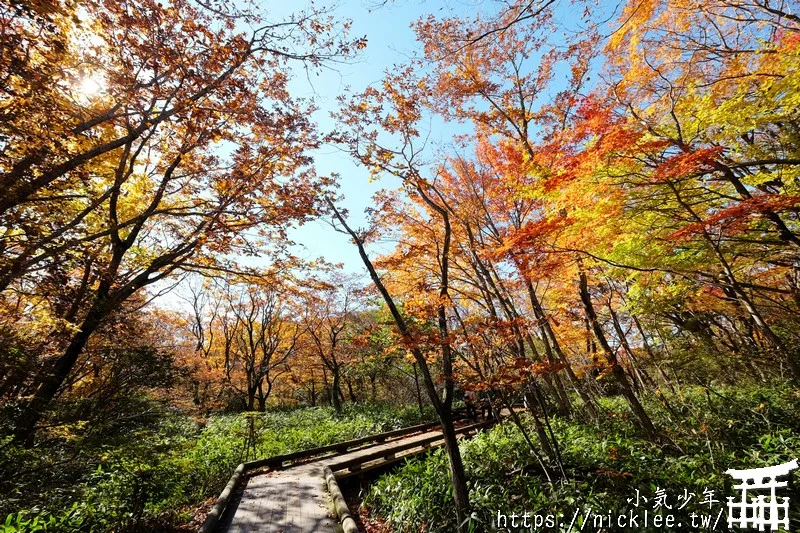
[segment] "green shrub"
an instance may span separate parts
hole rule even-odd
[[[719,503],[714,512],[723,508],[726,495],[732,495],[729,479],[724,472],[729,468],[752,468],[782,463],[800,457],[800,429],[797,416],[800,400],[796,390],[779,388],[772,389],[730,389],[713,394],[700,388],[690,388],[670,400],[671,411],[655,398],[646,404],[656,421],[683,450],[681,454],[670,453],[643,439],[632,422],[625,403],[621,398],[603,398],[600,405],[605,412],[602,424],[591,425],[555,418],[551,422],[558,439],[568,481],[560,480],[553,472],[554,484],[549,484],[518,428],[509,422],[483,432],[461,445],[470,492],[473,528],[482,531],[492,530],[497,511],[505,513],[565,513],[577,508],[613,510],[615,515],[637,510],[627,499],[635,496],[637,489],[649,499],[659,489],[664,489],[673,501],[686,490],[697,495],[682,511],[675,505],[670,513],[691,524],[690,512],[697,511],[705,489],[713,490]],[[368,490],[363,504],[388,521],[397,532],[423,531],[444,532],[455,530],[455,515],[448,480],[447,458],[441,450],[408,461],[394,472],[382,476]],[[794,501],[800,501],[796,487],[786,494]],[[531,435],[535,435],[531,420],[523,416]]]
[[[265,458],[411,425],[431,420],[432,412],[421,414],[416,408],[398,409],[387,404],[347,405],[339,415],[331,408],[309,408],[213,416],[202,427],[187,417],[169,411],[145,424],[136,424],[102,438],[71,437],[46,450],[16,448],[8,442],[0,443],[0,459],[8,470],[35,471],[37,475],[4,486],[8,496],[0,507],[5,514],[5,531],[166,531],[177,528],[191,517],[192,507],[220,493],[236,466],[244,460],[252,420],[256,449],[255,458],[251,450],[248,459]],[[67,460],[71,453],[76,460]]]

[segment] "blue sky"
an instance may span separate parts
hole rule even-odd
[[[310,80],[301,72],[293,82],[293,94],[298,97],[313,97],[320,109],[314,116],[323,132],[336,127],[328,115],[337,108],[337,97],[350,89],[360,91],[372,84],[379,84],[386,69],[403,64],[420,49],[409,24],[421,17],[431,14],[438,18],[457,15],[467,18],[473,17],[479,12],[495,12],[505,4],[495,0],[386,0],[386,5],[369,9],[381,0],[341,0],[332,12],[339,17],[352,20],[352,36],[367,36],[368,46],[360,56],[348,64],[339,65],[335,71],[324,72]],[[347,155],[331,146],[315,153],[317,172],[323,175],[334,173],[341,175],[340,190],[344,197],[341,205],[350,211],[351,226],[364,225],[364,209],[370,205],[373,194],[381,188],[392,188],[398,184],[387,177],[370,184],[366,169],[357,167]],[[324,221],[316,221],[299,228],[290,235],[299,245],[297,254],[308,259],[322,257],[331,262],[343,264],[343,269],[348,272],[365,272],[354,245],[343,235],[335,231]],[[567,0],[557,4],[556,17],[565,27],[575,28],[581,18],[576,6]],[[430,137],[431,145],[446,143],[456,131],[464,132],[464,127],[440,122],[434,123]],[[613,0],[599,0],[595,16],[601,11],[610,15],[618,4]],[[284,9],[300,9],[300,4],[292,4]]]
[[[386,70],[405,63],[421,49],[410,26],[418,18],[432,14],[437,18],[452,16],[473,17],[479,12],[494,12],[505,3],[499,0],[386,0],[386,5],[375,8],[374,4],[382,0],[339,0],[336,5],[317,3],[322,7],[330,7],[336,18],[352,20],[351,36],[367,35],[368,47],[350,61],[308,76],[300,69],[289,86],[293,96],[299,98],[312,98],[319,109],[313,118],[323,133],[336,127],[329,114],[338,108],[337,98],[350,90],[361,91],[370,85],[380,83]],[[365,223],[364,209],[373,205],[372,196],[382,188],[397,188],[398,182],[388,177],[371,182],[367,170],[356,165],[348,155],[333,146],[327,146],[313,153],[317,172],[321,175],[338,174],[340,178],[340,192],[344,199],[338,204],[348,210],[351,227],[362,227]],[[289,238],[297,244],[293,252],[303,259],[312,260],[320,257],[331,263],[341,263],[343,272],[367,275],[355,246],[346,236],[335,231],[326,220],[316,220],[292,231]],[[283,3],[265,0],[262,6],[275,22],[308,7],[306,0]],[[448,144],[454,133],[464,133],[465,127],[439,121],[432,124],[429,140],[431,145]],[[571,2],[564,0],[557,7],[557,18],[571,28],[580,17]],[[617,4],[616,0],[599,0],[599,8],[610,13]],[[168,306],[184,305],[171,293],[159,300]],[[391,249],[391,242],[371,248],[373,254]],[[263,266],[258,259],[241,257],[241,261],[252,266]]]
[[[313,118],[323,132],[331,131],[335,125],[329,114],[338,108],[337,98],[349,90],[361,91],[370,85],[380,83],[386,70],[406,62],[418,48],[414,34],[410,27],[412,22],[431,13],[441,16],[474,14],[479,7],[493,4],[495,0],[387,0],[386,6],[370,9],[378,0],[339,0],[335,6],[330,3],[317,3],[317,7],[330,7],[333,15],[340,19],[350,19],[352,23],[351,36],[368,38],[368,47],[350,61],[308,76],[300,68],[289,85],[293,97],[313,99],[319,109]],[[333,146],[327,146],[313,153],[316,169],[319,175],[339,174],[341,178],[339,192],[344,196],[340,206],[348,210],[351,225],[357,227],[365,225],[364,209],[372,205],[372,196],[381,189],[397,186],[397,182],[387,178],[370,182],[368,172],[354,163],[349,156]],[[312,260],[320,257],[331,263],[341,263],[343,272],[367,275],[355,245],[344,235],[334,230],[326,220],[316,220],[296,229],[290,233],[290,239],[297,244],[293,252],[303,259]],[[282,20],[294,12],[309,8],[307,0],[282,2],[264,0],[262,7],[272,21]],[[187,304],[178,296],[186,292],[180,289],[159,297],[159,305],[175,308],[184,308]],[[263,266],[257,258],[237,257],[244,264],[257,267]],[[453,131],[436,128],[440,138],[447,138]],[[165,284],[153,290],[165,289],[170,284]]]
[[[423,2],[418,0],[400,0],[375,9],[368,9],[373,0],[342,0],[333,12],[340,17],[352,19],[352,36],[368,36],[368,46],[356,59],[347,64],[338,65],[334,71],[327,71],[308,80],[304,74],[299,74],[293,83],[293,94],[298,97],[313,97],[320,109],[314,118],[324,132],[336,127],[328,115],[337,108],[337,97],[349,90],[360,91],[370,85],[380,83],[385,70],[404,63],[419,49],[410,25],[414,20],[433,12],[437,17],[458,14],[469,15],[492,3],[466,0],[439,0]],[[374,193],[381,189],[396,186],[396,182],[387,177],[370,183],[367,171],[355,165],[350,158],[335,147],[326,147],[314,154],[318,173],[324,175],[336,172],[341,176],[340,191],[344,198],[340,205],[349,210],[351,223],[356,226],[365,224],[364,209],[372,204],[371,199]],[[296,250],[299,256],[309,259],[322,257],[333,263],[342,263],[346,272],[363,272],[363,265],[355,247],[347,237],[337,232],[324,221],[314,221],[293,232],[291,238],[301,246]],[[453,130],[444,129],[436,132],[441,140],[451,134]]]

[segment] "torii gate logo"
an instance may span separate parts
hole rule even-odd
[[[741,501],[736,501],[734,497],[728,497],[728,524],[731,529],[735,524],[744,529],[756,528],[760,531],[765,531],[765,526],[769,526],[770,531],[778,531],[781,525],[785,531],[789,531],[789,497],[776,497],[776,489],[787,487],[788,481],[777,481],[779,477],[788,476],[790,472],[799,467],[796,459],[786,463],[769,467],[739,470],[729,469],[725,473],[742,483],[734,485],[734,489],[741,491]],[[769,495],[761,494],[748,495],[748,491],[765,491],[770,490]]]

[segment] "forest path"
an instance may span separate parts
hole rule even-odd
[[[441,430],[432,430],[420,434],[362,448],[330,457],[317,459],[283,469],[255,475],[249,478],[231,518],[222,521],[218,530],[233,533],[330,533],[342,531],[324,478],[324,467],[329,467],[339,478],[358,474],[367,470],[383,466],[443,445]],[[459,437],[466,437],[490,424],[484,423],[458,428]]]
[[[323,475],[324,465],[319,462],[315,462],[255,476],[249,479],[232,521],[227,531],[231,533],[290,533],[333,532],[340,531]]]

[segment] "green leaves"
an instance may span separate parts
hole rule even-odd
[[[51,466],[46,457],[25,458],[21,454],[44,456],[49,450],[24,450],[8,445],[2,448],[2,459],[21,468],[62,468],[53,472],[54,477],[42,479],[37,485],[29,487],[13,501],[3,501],[0,514],[7,513],[1,532],[54,532],[131,530],[139,531],[179,526],[191,519],[191,507],[219,494],[242,457],[249,425],[248,415],[220,415],[212,417],[201,428],[191,418],[170,414],[145,426],[100,442],[74,442],[70,445],[82,451],[83,463]],[[256,457],[264,458],[409,426],[430,420],[432,416],[422,417],[416,407],[398,408],[383,404],[363,405],[348,404],[338,416],[332,408],[313,408],[256,413]]]
[[[625,418],[627,408],[620,397],[601,400],[606,415],[601,426],[554,418],[551,422],[560,444],[569,482],[551,486],[535,469],[524,467],[535,463],[518,429],[510,423],[483,432],[461,445],[469,480],[470,497],[474,513],[480,523],[491,524],[498,508],[506,512],[559,512],[576,508],[611,509],[620,514],[636,509],[627,501],[637,490],[649,500],[657,488],[666,490],[671,505],[686,490],[700,496],[686,506],[684,513],[687,521],[705,489],[716,490],[716,500],[725,501],[726,468],[753,468],[781,463],[793,459],[800,447],[800,425],[793,414],[800,405],[800,398],[789,389],[729,388],[716,391],[720,396],[706,396],[702,388],[693,386],[670,398],[672,412],[650,398],[647,407],[657,423],[670,429],[669,435],[686,451],[685,455],[669,454],[640,437],[633,424]],[[424,531],[437,532],[453,531],[452,505],[440,481],[447,473],[447,461],[441,450],[427,456],[411,460],[395,472],[382,476],[369,490],[364,502],[372,514],[387,519],[395,530],[401,532]],[[682,416],[680,421],[673,420],[674,412]],[[729,428],[728,417],[737,420]]]

